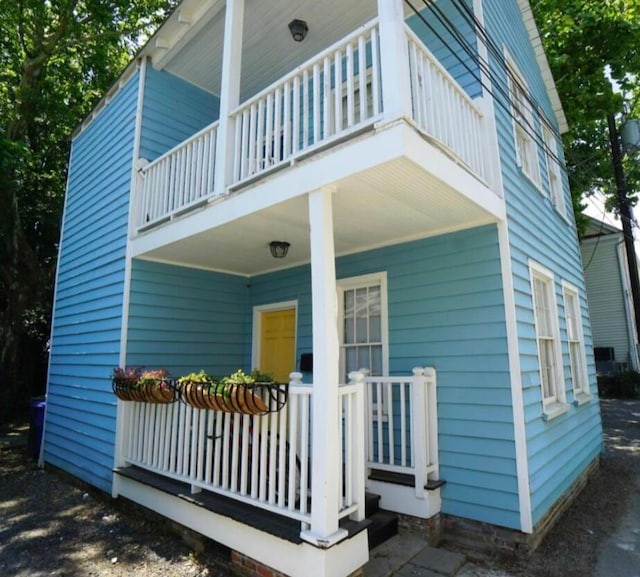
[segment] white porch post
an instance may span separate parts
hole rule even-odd
[[[245,0],[227,0],[226,6],[221,81],[219,128],[218,129],[216,144],[216,161],[214,177],[214,191],[216,197],[225,193],[230,178],[233,162],[233,149],[234,127],[229,115],[239,104],[242,55],[242,43]]]
[[[404,0],[378,0],[378,8],[380,37],[381,71],[383,98],[383,106],[385,118],[412,117],[412,107],[410,79],[408,45],[404,27]]]
[[[339,475],[340,426],[338,393],[339,375],[339,344],[337,322],[337,297],[332,209],[332,189],[325,188],[309,194],[309,210],[312,289],[312,317],[314,364],[314,376],[312,422],[312,444],[311,527],[300,534],[303,539],[320,547],[329,547],[347,536],[347,531],[339,529],[338,518],[340,498]]]

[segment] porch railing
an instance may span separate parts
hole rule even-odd
[[[462,161],[476,174],[488,182],[489,176],[485,154],[486,142],[482,112],[477,105],[409,27],[405,26],[409,52],[409,63],[411,82],[413,120],[426,132]]]
[[[161,222],[205,201],[214,195],[214,172],[216,156],[216,142],[219,122],[214,122],[161,156],[142,169],[142,183],[140,192],[137,219],[138,230]]]
[[[124,451],[124,462],[190,484],[192,492],[207,490],[281,514],[307,524],[311,522],[311,459],[310,454],[312,385],[301,383],[301,374],[293,372],[286,406],[281,411],[262,416],[254,416],[197,409],[182,403],[168,405],[128,402]],[[360,379],[339,387],[339,408],[343,423],[341,442],[343,461],[341,468],[342,497],[338,517],[364,513],[364,386]]]
[[[240,182],[306,153],[372,121],[381,114],[380,62],[377,18],[349,35],[240,106],[231,116],[235,131],[235,147],[232,183]]]
[[[367,459],[366,463],[369,468],[414,476],[417,497],[422,495],[427,481],[438,477],[437,424],[436,372],[432,367],[422,368],[413,369],[413,375],[405,377],[385,376],[365,377],[366,386],[367,428]]]

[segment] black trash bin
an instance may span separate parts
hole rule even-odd
[[[41,444],[42,440],[46,402],[45,397],[37,397],[32,399],[30,406],[30,424],[27,449],[29,455],[35,459],[39,458]]]

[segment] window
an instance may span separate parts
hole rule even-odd
[[[513,119],[516,160],[525,175],[533,181],[536,185],[540,187],[540,176],[538,152],[538,147],[534,137],[535,126],[533,110],[526,83],[511,59],[507,58],[507,74]]]
[[[567,410],[563,407],[565,399],[564,388],[560,373],[561,367],[561,356],[555,297],[554,279],[551,273],[536,263],[530,262],[530,267],[535,326],[544,414],[547,418],[551,418]]]
[[[566,208],[560,168],[557,141],[551,129],[546,124],[542,126],[545,145],[545,156],[550,196],[552,202],[558,211],[564,216],[566,216]]]
[[[340,355],[341,377],[346,380],[349,372],[365,368],[369,370],[371,375],[382,375],[387,373],[387,312],[386,273],[347,278],[338,282],[340,337]]]
[[[590,395],[586,367],[586,361],[584,345],[582,333],[582,323],[578,291],[573,287],[563,282],[563,291],[566,325],[570,364],[571,378],[574,395],[574,401],[578,404],[587,400]]]

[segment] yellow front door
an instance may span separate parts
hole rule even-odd
[[[288,382],[290,373],[295,370],[295,328],[296,318],[295,309],[286,309],[284,310],[269,311],[261,313],[261,325],[259,371],[273,376],[277,382]]]

